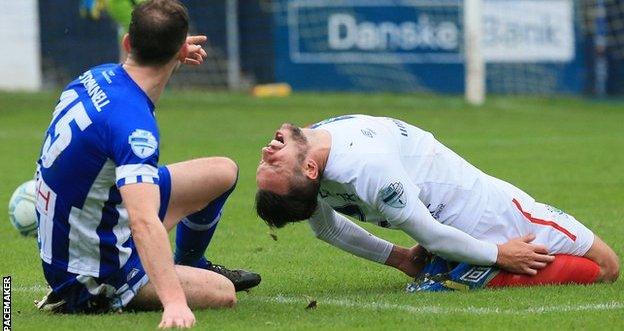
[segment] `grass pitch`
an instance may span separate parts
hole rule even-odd
[[[491,98],[483,108],[467,107],[460,98],[417,95],[297,95],[283,99],[256,99],[245,95],[190,92],[167,92],[156,111],[161,131],[161,162],[167,163],[209,155],[226,155],[236,160],[240,167],[239,185],[229,201],[224,216],[207,254],[213,261],[233,267],[245,267],[261,273],[264,281],[257,289],[239,295],[236,309],[197,311],[198,328],[223,329],[502,329],[622,329],[624,325],[624,280],[608,285],[547,287],[480,291],[467,293],[405,294],[403,290],[409,279],[398,271],[351,256],[315,239],[306,224],[293,225],[277,232],[277,242],[269,236],[267,227],[254,215],[255,171],[261,150],[280,123],[287,121],[302,125],[344,113],[361,113],[396,117],[433,132],[437,138],[485,172],[511,182],[531,194],[539,201],[554,205],[575,216],[611,245],[621,257],[624,252],[624,103],[587,101],[581,99]],[[9,197],[15,187],[31,177],[45,129],[50,119],[57,93],[27,94],[0,94],[0,274],[13,276],[13,330],[143,330],[155,329],[160,319],[160,312],[123,313],[94,316],[64,316],[45,314],[34,309],[33,300],[41,297],[45,290],[35,239],[21,237],[9,224],[6,210]],[[408,246],[414,243],[400,232],[364,225],[368,230],[395,243]],[[317,301],[317,308],[305,309],[311,300]]]

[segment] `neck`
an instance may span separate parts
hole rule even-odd
[[[178,60],[173,60],[164,65],[158,66],[148,66],[140,65],[133,60],[131,56],[128,56],[127,60],[123,63],[123,67],[132,79],[149,97],[153,104],[156,104],[160,97],[165,87],[178,64]]]
[[[326,167],[331,147],[332,140],[331,135],[328,131],[321,129],[310,129],[304,128],[302,130],[308,141],[310,148],[309,155],[315,160],[319,167],[319,173],[322,174]]]

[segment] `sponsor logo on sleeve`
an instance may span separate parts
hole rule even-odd
[[[401,208],[405,207],[407,202],[404,194],[404,190],[403,186],[401,182],[394,182],[381,189],[379,196],[381,202],[391,207],[396,208]]]
[[[131,146],[133,153],[140,158],[144,159],[149,157],[153,155],[156,151],[158,147],[158,143],[154,135],[149,131],[144,130],[140,129],[137,129],[129,136],[128,141]]]

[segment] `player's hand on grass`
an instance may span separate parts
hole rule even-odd
[[[162,317],[162,319],[158,327],[162,329],[169,328],[189,328],[194,326],[196,322],[195,317],[193,313],[185,302],[181,304],[170,304],[164,307],[164,311]]]
[[[191,65],[198,65],[202,64],[207,56],[206,51],[200,46],[207,41],[207,37],[202,35],[198,35],[196,36],[188,36],[186,40],[187,46],[187,52],[180,58],[180,62],[184,64]]]
[[[530,243],[535,239],[535,235],[531,234],[513,239],[504,244],[498,245],[498,255],[496,264],[503,269],[513,273],[533,275],[537,274],[538,270],[543,268],[555,259],[553,255],[548,255],[548,251],[544,245]]]
[[[424,266],[429,254],[424,247],[417,245],[409,249],[395,245],[392,250],[386,264],[394,267],[400,270],[412,278],[418,275]]]
[[[424,267],[429,258],[430,254],[425,248],[419,245],[416,245],[409,249],[407,258],[403,262],[401,270],[406,274],[412,278],[418,276]]]

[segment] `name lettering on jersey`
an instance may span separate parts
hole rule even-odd
[[[398,120],[394,119],[392,119],[392,120],[399,129],[401,134],[402,135],[406,137],[408,136],[408,133],[404,123]]]
[[[395,182],[386,186],[380,190],[379,194],[379,198],[381,202],[391,207],[396,208],[401,208],[405,207],[407,202],[404,196],[404,190],[403,186],[401,182]]]
[[[110,103],[110,101],[105,93],[101,88],[93,76],[92,72],[89,70],[79,77],[80,82],[82,83],[91,99],[94,106],[98,112],[101,112],[102,108]]]
[[[322,188],[319,191],[319,196],[324,199],[330,197],[336,197],[340,198],[343,202],[355,202],[359,201],[359,199],[355,193],[351,193],[347,192],[341,193],[332,192],[326,189]]]
[[[140,129],[136,129],[128,138],[128,142],[131,146],[133,153],[139,157],[143,159],[149,157],[153,155],[157,149],[158,143],[154,135],[149,131]]]
[[[361,129],[361,133],[365,136],[371,138],[373,138],[376,134],[377,133],[373,130],[369,128],[365,128],[367,129]]]
[[[430,213],[433,218],[438,219],[441,212],[442,212],[446,205],[444,204],[439,204],[435,209],[431,210],[430,208],[431,204],[428,204],[427,207],[428,208]]]

